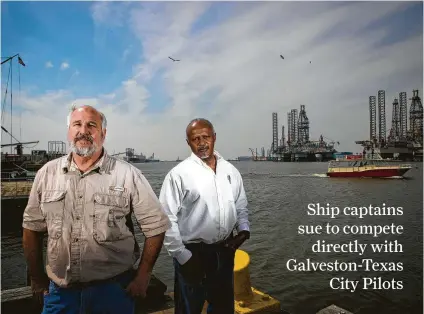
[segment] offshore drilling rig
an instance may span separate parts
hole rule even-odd
[[[318,141],[311,141],[309,131],[309,120],[306,113],[305,105],[300,105],[300,110],[298,115],[298,109],[293,109],[287,113],[287,142],[285,136],[285,128],[283,124],[282,128],[281,139],[279,137],[278,116],[276,112],[272,113],[272,139],[271,148],[267,150],[267,157],[262,151],[262,156],[255,155],[253,149],[251,149],[253,160],[292,161],[324,161],[334,159],[334,153],[336,153],[334,146],[337,142],[330,140],[327,144],[324,140],[323,134]]]
[[[391,127],[387,137],[386,130],[385,90],[379,90],[377,95],[378,99],[378,127],[377,124],[377,115],[376,96],[369,96],[370,126],[370,136],[369,140],[361,141],[356,141],[356,144],[362,145],[365,151],[372,150],[378,150],[382,158],[409,161],[413,160],[418,161],[423,161],[423,108],[421,100],[419,96],[419,90],[413,90],[409,112],[409,131],[408,128],[408,121],[407,96],[406,92],[399,92],[399,98],[394,98],[392,105],[392,118]]]

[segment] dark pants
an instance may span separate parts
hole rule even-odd
[[[124,290],[132,280],[134,275],[131,271],[113,278],[115,279],[89,285],[77,286],[66,288],[62,288],[51,282],[49,288],[49,293],[44,298],[44,306],[42,314],[83,314],[87,313],[94,314],[134,314],[134,299]]]
[[[233,280],[234,258],[234,251],[221,245],[189,244],[186,247],[195,254],[199,254],[204,273],[204,277],[200,284],[189,284],[184,278],[180,270],[181,265],[174,259],[175,277],[174,295],[175,303],[175,314],[200,314],[204,306],[205,300],[208,302],[207,314],[234,314],[234,291]]]

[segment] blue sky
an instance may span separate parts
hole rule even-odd
[[[153,152],[161,159],[188,154],[183,135],[186,123],[196,116],[204,116],[214,121],[221,135],[218,148],[228,157],[249,154],[249,147],[269,147],[271,140],[271,113],[279,113],[279,125],[287,125],[286,112],[304,103],[311,123],[310,137],[317,140],[320,134],[341,142],[340,150],[359,150],[353,141],[368,137],[368,96],[377,93],[378,89],[386,89],[387,122],[391,120],[391,102],[399,92],[406,91],[409,97],[416,88],[422,89],[422,2],[328,2],[314,3],[272,2],[226,3],[186,2],[182,3],[148,2],[35,2],[2,2],[2,58],[19,52],[27,67],[20,67],[21,95],[14,98],[14,112],[21,115],[25,125],[23,137],[27,140],[40,139],[39,149],[47,148],[47,140],[66,140],[66,128],[62,125],[71,103],[98,105],[108,115],[110,128],[107,145],[118,152],[128,146],[149,155]],[[17,69],[14,62],[14,93],[17,93]],[[7,67],[2,66],[2,87],[7,79]],[[49,126],[48,130],[30,126],[31,122]],[[168,56],[179,58],[181,62],[172,63]],[[345,113],[355,107],[349,120]],[[281,52],[286,58],[283,63],[278,57]]]
[[[21,83],[38,88],[33,92],[38,95],[48,90],[52,90],[66,88],[74,92],[77,97],[106,93],[121,83],[123,78],[129,76],[131,72],[131,64],[122,59],[123,53],[130,44],[137,46],[130,32],[123,30],[116,30],[96,29],[90,13],[90,2],[8,2],[1,5],[6,8],[6,13],[2,15],[2,29],[8,32],[2,31],[2,56],[19,53],[28,65]],[[68,63],[71,67],[61,71],[59,66],[64,62]],[[70,79],[76,70],[80,73],[78,78]],[[46,68],[45,63],[50,61],[54,68]],[[130,52],[126,57],[130,60],[132,56]]]

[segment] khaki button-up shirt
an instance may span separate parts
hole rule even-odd
[[[131,212],[134,214],[141,230],[147,238],[164,232],[170,227],[170,223],[150,185],[140,170],[128,163],[108,155],[105,150],[103,156],[93,168],[85,173],[81,173],[71,161],[71,154],[48,162],[37,172],[23,216],[23,228],[48,233],[46,272],[50,279],[60,286],[65,286],[73,282],[85,282],[112,277],[131,268],[140,256],[140,250],[132,231]]]

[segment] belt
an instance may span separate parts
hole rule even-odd
[[[66,288],[75,289],[80,289],[94,286],[112,282],[118,282],[122,277],[129,276],[134,276],[136,272],[136,270],[132,268],[125,271],[124,272],[109,278],[96,280],[85,282],[73,282],[67,285]]]
[[[195,248],[202,249],[206,249],[211,248],[209,249],[214,249],[218,248],[223,247],[234,237],[232,232],[226,239],[218,241],[219,242],[209,243],[202,242],[192,243],[188,243],[187,242],[186,247],[190,249],[190,248],[197,249]]]

